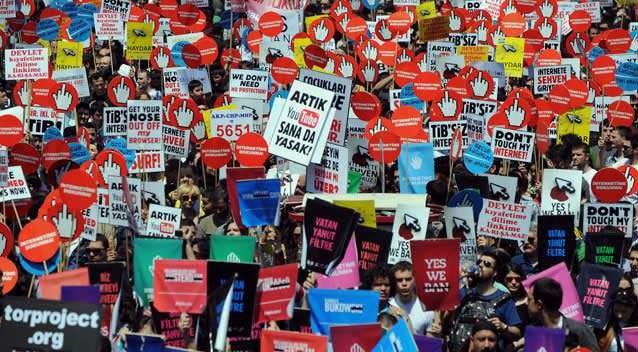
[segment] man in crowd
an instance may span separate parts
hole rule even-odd
[[[394,277],[395,285],[394,291],[395,295],[389,300],[389,304],[400,308],[408,313],[415,334],[425,335],[432,326],[434,318],[434,312],[425,310],[427,309],[419,299],[416,292],[416,285],[414,277],[412,264],[408,262],[402,261],[395,264],[392,268],[392,273]]]

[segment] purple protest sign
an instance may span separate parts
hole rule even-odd
[[[546,328],[542,327],[528,326],[525,331],[525,352],[534,352],[538,351],[555,352],[562,352],[564,348],[565,332],[563,329],[555,328]]]
[[[61,301],[74,302],[78,302],[94,304],[100,304],[100,291],[98,285],[82,285],[80,286],[61,286]]]
[[[638,352],[638,327],[633,327],[629,328],[622,328],[622,335],[624,339],[624,347],[626,352]]]
[[[439,338],[430,337],[418,335],[413,335],[418,349],[421,352],[439,352],[443,350],[443,346],[444,340]]]

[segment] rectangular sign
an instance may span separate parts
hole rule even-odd
[[[48,48],[31,47],[33,48],[17,49],[5,49],[5,80],[35,80],[49,77],[49,63]]]
[[[230,96],[234,98],[249,98],[253,99],[266,100],[268,92],[268,72],[264,71],[252,70],[232,69],[230,74],[229,89]]]
[[[309,192],[318,193],[346,193],[347,189],[348,161],[348,149],[340,146],[327,144],[324,150],[323,156],[320,164],[310,164],[307,170],[307,186]]]
[[[139,173],[161,172],[165,171],[164,155],[164,151],[137,151],[135,160],[131,167],[129,168],[129,172],[133,174]]]
[[[532,207],[528,205],[511,203],[485,199],[483,205],[478,221],[476,234],[497,238],[517,240],[526,240],[528,236],[532,214]]]
[[[463,143],[463,149],[467,148],[469,144],[466,131],[467,129],[467,121],[440,121],[434,122],[432,120],[429,124],[429,134],[434,150],[439,151],[443,150],[448,151],[450,150],[450,146],[452,142],[452,138],[455,128],[461,128]]]
[[[560,65],[556,66],[545,66],[541,67],[535,66],[533,70],[534,94],[547,94],[555,86],[564,83],[571,78],[571,69],[570,65]]]
[[[164,148],[163,150],[166,155],[170,158],[172,156],[179,158],[187,158],[188,154],[188,149],[190,141],[190,130],[186,130],[179,128],[167,125],[162,125],[162,135]]]
[[[94,24],[95,29],[98,39],[103,40],[124,40],[124,21],[122,21],[122,15],[114,12],[102,12],[93,14]]]
[[[103,113],[104,123],[104,128],[103,132],[104,136],[123,136],[127,134],[127,108],[121,107],[104,107]]]
[[[632,238],[633,228],[633,205],[628,203],[616,203],[612,204],[596,203],[585,203],[583,211],[583,233],[587,235],[604,231],[604,227],[613,226],[625,234],[625,238]]]
[[[127,145],[128,149],[137,150],[150,150],[157,149],[162,142],[162,116],[163,108],[162,101],[144,100],[129,100],[127,106]]]
[[[211,110],[210,119],[210,127],[209,136],[214,137],[220,137],[228,141],[233,142],[237,141],[243,134],[246,134],[252,131],[253,119],[253,112],[246,110]]]
[[[19,166],[10,166],[8,169],[8,175],[7,186],[0,188],[0,201],[4,202],[7,201],[31,198],[31,194],[21,167]]]
[[[176,229],[179,229],[181,220],[181,208],[168,207],[155,204],[151,204],[149,208],[148,222],[146,230],[146,235],[152,237],[174,237]]]
[[[526,162],[530,162],[531,160],[535,145],[535,133],[531,132],[527,132],[520,130],[512,130],[501,128],[494,128],[492,146],[491,144],[494,157],[510,160]]]

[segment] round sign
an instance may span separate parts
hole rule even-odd
[[[50,259],[55,255],[59,248],[59,237],[55,225],[48,221],[38,218],[25,225],[21,231],[18,238],[18,245],[21,255],[31,262],[44,262]]]
[[[4,223],[0,223],[0,257],[6,257],[10,254],[13,249],[14,245],[14,237],[12,232],[10,228]]]
[[[554,86],[549,93],[549,98],[550,106],[553,111],[558,114],[562,114],[567,112],[570,108],[571,97],[569,91],[564,84]]]
[[[592,77],[598,84],[603,85],[608,83],[614,81],[615,77],[616,69],[616,63],[610,56],[604,55],[600,56],[593,61],[591,71],[592,69]]]
[[[577,78],[573,78],[564,83],[565,87],[568,89],[570,98],[570,107],[574,109],[578,108],[586,104],[589,96],[589,89],[586,82],[581,80]]]
[[[37,79],[33,84],[31,88],[31,100],[32,105],[54,108],[56,103],[53,100],[52,93],[58,88],[58,84],[55,80],[49,79]]]
[[[2,115],[0,118],[0,145],[5,146],[10,148],[19,143],[20,143],[24,135],[23,126],[20,120],[16,117],[12,115]]]
[[[604,41],[607,49],[610,54],[621,54],[627,52],[631,45],[631,38],[628,31],[620,28],[612,29],[605,32],[606,36]]]
[[[400,52],[398,44],[394,41],[388,41],[379,46],[378,49],[377,59],[379,61],[387,66],[392,67],[395,65],[398,56]]]
[[[494,156],[491,147],[487,143],[480,141],[475,141],[469,146],[463,155],[463,162],[468,171],[472,172],[474,174],[480,174],[485,173],[489,170],[493,163]]]
[[[442,84],[440,76],[437,72],[427,71],[419,74],[414,80],[414,92],[417,97],[422,100],[426,102],[431,102],[442,89]]]
[[[417,64],[411,61],[408,61],[397,64],[394,74],[394,80],[396,84],[400,87],[404,87],[407,83],[412,83],[415,79],[421,72]]]
[[[536,61],[536,65],[540,67],[545,66],[554,66],[559,65],[562,61],[561,53],[556,50],[552,49],[545,49],[540,52]]]
[[[235,157],[242,166],[247,167],[255,167],[262,166],[268,158],[269,155],[268,150],[268,145],[265,139],[259,134],[251,132],[241,135],[235,144]]]
[[[271,74],[274,80],[281,84],[290,84],[296,79],[298,75],[299,69],[296,63],[293,59],[286,57],[280,57],[275,59],[272,65],[271,70]]]
[[[270,37],[274,37],[281,33],[283,29],[285,24],[282,16],[277,13],[273,11],[269,11],[262,14],[260,18],[258,23],[259,29],[263,35]]]
[[[459,192],[453,195],[448,202],[448,207],[465,207],[470,206],[473,208],[474,218],[477,222],[481,212],[483,205],[483,199],[478,191],[471,190],[467,189]]]
[[[541,154],[545,154],[549,148],[550,143],[549,132],[549,124],[543,121],[538,121],[536,131],[536,145],[538,150]]]
[[[200,109],[192,99],[182,99],[176,98],[169,108],[167,115],[168,123],[176,127],[183,129],[189,129],[194,126],[195,121],[201,120],[202,116]]]
[[[214,169],[218,169],[226,165],[230,161],[232,157],[232,153],[230,143],[226,140],[220,137],[213,137],[201,143],[202,160],[206,166]]]
[[[638,193],[638,182],[635,182],[635,180],[638,180],[638,168],[626,164],[619,167],[618,170],[623,174],[625,178],[629,181],[630,177],[634,181],[632,186],[628,181],[627,191],[626,195],[632,195]]]
[[[423,118],[420,112],[415,108],[408,105],[400,106],[392,113],[391,121],[393,122],[394,126],[393,132],[397,134],[399,137],[406,138],[411,138],[417,135],[421,130],[422,132]]]
[[[62,177],[60,182],[61,196],[64,202],[73,210],[81,211],[91,206],[97,200],[97,183],[87,172],[77,169],[66,172]]]
[[[73,111],[76,107],[79,101],[78,93],[74,86],[66,82],[58,83],[58,86],[53,92],[52,96],[54,104],[55,109],[61,112],[69,112]]]
[[[104,179],[104,181],[107,181],[109,176],[119,176],[124,177],[128,176],[128,171],[127,162],[124,156],[120,151],[112,149],[105,149],[98,153],[95,158],[95,161],[98,167],[98,170]]]
[[[581,32],[579,33],[586,32],[590,28],[592,23],[592,19],[588,12],[583,10],[574,10],[569,16],[569,24],[571,28],[574,32]]]
[[[598,170],[593,177],[591,183],[591,188],[592,192],[599,202],[606,203],[618,203],[626,194],[628,182],[623,173],[615,168],[608,167]]]
[[[631,127],[634,121],[635,116],[635,112],[631,104],[625,101],[621,100],[617,100],[609,105],[607,112],[607,115],[611,126],[616,127],[620,126]]]
[[[474,72],[468,75],[466,79],[469,83],[473,96],[478,99],[485,99],[489,97],[495,89],[494,85],[494,81],[488,71],[479,70],[481,71]]]
[[[380,162],[387,164],[394,162],[399,156],[401,149],[401,138],[395,134],[389,131],[381,131],[376,133],[370,138],[368,146],[369,153],[371,157]]]
[[[84,230],[85,221],[81,211],[70,209],[66,203],[62,202],[56,204],[48,209],[47,214],[47,219],[51,221],[56,227],[61,241],[66,243],[77,239]]]
[[[443,94],[440,94],[438,98],[433,101],[431,108],[431,121],[447,121],[454,120],[458,119],[462,110],[462,100],[461,96],[456,93],[445,90]]]
[[[59,265],[61,258],[61,252],[59,249],[55,254],[53,258],[46,262],[36,263],[38,262],[32,262],[28,260],[22,255],[18,255],[19,262],[22,267],[26,271],[31,274],[37,276],[41,276],[46,274],[54,270]]]
[[[186,44],[182,49],[182,59],[186,66],[190,68],[196,68],[200,66],[202,62],[202,56],[199,50],[195,45],[191,44]]]
[[[518,37],[523,34],[526,29],[526,23],[525,19],[523,15],[517,12],[506,14],[506,15],[502,17],[500,22],[502,30],[505,35],[509,37]]]
[[[258,30],[250,30],[245,36],[245,46],[255,55],[259,55],[260,51],[261,44],[263,43],[263,34]]]
[[[375,82],[378,78],[379,72],[379,68],[375,60],[365,60],[360,63],[358,74],[358,77],[361,82],[367,83],[371,83]]]
[[[317,45],[312,44],[306,47],[304,51],[304,61],[307,67],[312,68],[316,66],[320,68],[325,68],[327,64],[328,60],[325,50]]]
[[[135,84],[129,77],[125,77],[120,75],[116,75],[109,83],[107,87],[107,94],[110,102],[117,106],[122,107],[126,107],[129,100],[133,100],[135,96],[136,88]]]
[[[45,145],[43,149],[42,156],[44,168],[48,171],[51,166],[55,163],[60,160],[67,160],[71,159],[70,148],[67,143],[62,140],[52,140]]]
[[[2,294],[5,295],[9,293],[15,286],[17,282],[19,273],[15,264],[10,260],[4,257],[0,257],[0,272],[2,273],[2,277],[0,278],[2,282]]]
[[[363,121],[369,121],[375,117],[379,116],[381,112],[381,105],[378,98],[374,95],[368,92],[363,91],[359,91],[352,94],[351,99],[351,106],[353,111],[358,118]]]
[[[360,37],[365,36],[368,30],[368,26],[366,21],[362,18],[358,16],[352,16],[350,20],[346,23],[345,33],[347,37],[355,41],[358,41]]]
[[[402,35],[408,32],[412,24],[412,20],[410,15],[408,12],[400,11],[396,11],[391,14],[387,20],[389,29],[393,34]]]
[[[24,173],[28,175],[35,173],[40,165],[40,161],[41,157],[39,153],[35,147],[29,144],[25,143],[17,143],[10,149],[9,158],[10,165],[14,165],[21,166]]]
[[[331,40],[335,33],[335,28],[334,23],[330,19],[326,17],[322,17],[317,19],[312,22],[308,30],[309,35],[315,42],[322,43],[326,43]]]
[[[216,60],[219,54],[218,46],[216,41],[212,38],[208,36],[204,35],[203,37],[193,43],[194,46],[198,48],[201,56],[201,65],[212,65]]]

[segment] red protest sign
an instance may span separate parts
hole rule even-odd
[[[95,161],[98,167],[100,173],[106,178],[110,175],[111,176],[117,176],[126,177],[128,174],[128,169],[127,164],[125,158],[122,153],[116,150],[110,149],[105,149],[96,155]]]
[[[330,334],[332,341],[334,351],[372,351],[383,334],[383,330],[380,324],[363,324],[359,325],[334,325],[330,327]]]
[[[328,60],[326,53],[322,48],[317,45],[312,44],[306,47],[304,51],[304,61],[307,67],[312,68],[316,66],[324,69],[327,64]]]
[[[40,164],[40,160],[41,158],[40,154],[35,147],[29,144],[25,143],[19,143],[10,148],[9,159],[10,165],[14,165],[21,166],[24,173],[28,175],[36,172]]]
[[[288,308],[295,295],[295,284],[297,280],[298,270],[297,264],[289,264],[260,269],[256,294],[257,308],[256,310],[255,323],[260,323],[272,320],[287,320],[292,318]]]
[[[364,60],[366,61],[360,62],[359,69],[357,73],[359,80],[365,83],[371,83],[375,82],[378,78],[379,72],[379,68],[376,61],[370,60]]]
[[[394,125],[393,132],[397,134],[399,137],[406,138],[410,138],[415,136],[422,130],[423,118],[418,110],[412,106],[406,105],[397,108],[393,113],[391,119]]]
[[[268,11],[270,12],[263,13],[258,22],[259,29],[264,36],[273,37],[281,33],[283,29],[285,24],[283,18],[277,13],[273,11]]]
[[[536,134],[536,144],[539,152],[543,154],[548,150],[550,144],[549,131],[548,123],[542,121],[538,121],[537,125]]]
[[[368,148],[370,156],[376,160],[388,164],[394,162],[399,156],[401,149],[401,140],[399,136],[389,131],[381,131],[373,134],[369,141]]]
[[[173,67],[174,63],[172,59],[172,56],[169,48],[161,46],[157,46],[159,47],[155,47],[151,53],[150,60],[151,65],[153,69],[163,69],[169,67]]]
[[[518,37],[523,34],[526,29],[526,23],[525,19],[523,15],[517,12],[512,12],[502,17],[500,21],[501,27],[504,34],[509,37]]]
[[[197,314],[201,314],[207,303],[207,262],[204,260],[187,260],[159,259],[154,262],[153,293],[153,303],[156,309],[161,312],[175,312]]]
[[[393,33],[399,35],[406,34],[412,24],[412,18],[408,12],[400,11],[394,11],[389,17],[387,21],[388,22],[389,30]]]
[[[378,98],[372,94],[368,92],[363,91],[359,91],[352,94],[351,99],[351,106],[355,114],[360,120],[365,121],[369,121],[375,117],[379,116],[381,112],[381,105]]]
[[[495,88],[494,81],[489,73],[490,72],[480,70],[480,71],[473,72],[466,77],[466,79],[469,83],[471,90],[473,96],[478,99],[486,99],[491,95]]]
[[[269,155],[268,150],[268,145],[265,139],[258,133],[251,132],[241,135],[235,144],[235,156],[239,163],[244,167],[257,166],[262,166],[268,158]]]
[[[176,98],[167,111],[167,120],[170,125],[184,129],[189,129],[193,127],[194,123],[202,118],[202,115],[200,110],[196,103],[191,99],[184,99]]]
[[[456,93],[447,90],[442,94],[440,94],[438,98],[434,100],[431,106],[431,121],[447,121],[454,120],[458,119],[462,110],[462,99],[460,95]]]
[[[225,165],[231,160],[232,154],[230,143],[224,139],[219,137],[213,137],[203,142],[201,145],[202,160],[206,166],[211,168],[216,169],[220,168]]]
[[[355,15],[351,17],[351,19],[346,23],[345,33],[347,37],[357,42],[361,36],[365,36],[368,30],[367,22],[361,17]]]
[[[470,98],[471,96],[472,89],[468,81],[463,76],[462,78],[460,75],[448,80],[446,87],[447,90],[452,93],[455,93],[462,98]],[[439,91],[439,94],[435,95],[434,100],[441,95]]]
[[[623,165],[619,167],[618,166],[618,170],[623,173],[623,174],[628,181],[627,191],[626,195],[630,195],[634,194],[638,192],[638,182],[634,182],[638,179],[638,169],[630,165]]]
[[[48,171],[51,166],[57,162],[61,160],[67,160],[71,159],[70,149],[67,143],[62,140],[51,140],[44,146],[42,154],[43,164],[44,168]]]
[[[378,53],[377,57],[378,61],[379,61],[387,66],[393,67],[395,65],[397,58],[400,53],[398,44],[394,41],[389,41],[384,43],[378,47]]]
[[[18,238],[18,245],[21,255],[29,261],[39,263],[47,261],[55,255],[59,248],[59,237],[55,225],[48,221],[38,218],[33,220],[23,227]]]
[[[61,241],[64,242],[69,242],[77,239],[84,230],[85,220],[80,210],[71,210],[66,203],[58,203],[48,209],[46,213],[47,219],[51,221],[55,225]]]
[[[569,91],[564,84],[560,84],[555,86],[550,90],[549,95],[550,108],[557,114],[562,114],[568,111],[570,108],[571,97]]]
[[[91,206],[97,200],[97,186],[96,182],[89,174],[82,170],[76,169],[67,172],[63,175],[60,182],[61,196],[64,202],[73,210],[83,210]]]
[[[415,79],[421,72],[417,64],[411,61],[408,61],[397,64],[394,74],[394,81],[399,87],[403,87],[408,84],[413,82]]]
[[[312,40],[318,43],[325,43],[331,40],[335,33],[335,26],[333,22],[329,18],[324,17],[316,19],[312,22],[308,30],[308,34]]]
[[[204,35],[203,37],[193,43],[194,46],[198,48],[201,56],[201,65],[212,65],[216,60],[219,54],[217,43],[214,39],[208,36]]]
[[[569,24],[571,28],[574,32],[586,32],[590,28],[592,23],[592,19],[588,12],[584,10],[574,10],[569,16]]]
[[[286,57],[279,57],[273,61],[271,69],[271,74],[274,80],[281,84],[290,84],[296,79],[298,75],[299,69],[297,65],[293,59]]]
[[[19,273],[15,264],[10,260],[4,257],[0,257],[0,271],[2,275],[0,279],[2,283],[2,294],[5,295],[9,293],[14,288],[17,283]]]
[[[66,82],[62,82],[57,85],[56,89],[53,90],[52,98],[54,103],[53,107],[58,111],[65,112],[70,112],[74,110],[79,102],[79,98],[78,93],[74,86]]]
[[[48,79],[39,79],[34,82],[32,86],[31,91],[32,95],[31,100],[32,105],[54,108],[55,104],[52,94],[58,88],[58,83],[54,80],[46,78]],[[22,98],[21,100],[27,100]]]
[[[609,105],[607,112],[607,116],[611,125],[614,127],[623,126],[627,127],[631,127],[633,123],[635,116],[635,112],[633,108],[630,103],[622,100],[617,100]]]
[[[0,257],[6,257],[10,254],[13,249],[14,245],[14,237],[12,232],[6,224],[0,222]]]
[[[570,107],[575,109],[581,107],[587,102],[589,94],[589,89],[586,82],[581,80],[577,78],[573,78],[564,83],[564,84],[568,91],[571,99],[570,102]]]
[[[604,45],[601,42],[601,46],[606,47],[610,54],[621,54],[627,52],[631,45],[631,38],[628,31],[620,28],[604,31]]]
[[[129,77],[125,77],[120,75],[116,75],[109,83],[107,87],[107,95],[110,102],[117,106],[122,107],[126,107],[128,101],[134,99],[136,88],[135,84]]]
[[[609,167],[598,170],[593,177],[591,183],[591,190],[595,197],[602,203],[616,203],[625,196],[628,184],[627,180],[622,172],[613,168]]]
[[[248,47],[253,54],[258,55],[259,55],[261,45],[263,42],[263,34],[258,30],[249,32],[246,37],[246,42]]]
[[[536,65],[540,67],[543,66],[553,66],[560,65],[562,61],[561,53],[556,50],[552,49],[545,49],[540,52],[536,61]]]
[[[12,115],[2,115],[0,118],[0,145],[8,147],[12,147],[21,141],[24,135],[23,126],[20,120],[16,117]]]
[[[191,68],[195,68],[199,67],[202,63],[202,57],[198,47],[192,44],[186,44],[182,49],[182,58],[187,67]]]
[[[435,98],[442,88],[442,84],[440,76],[437,72],[427,71],[419,74],[414,80],[414,92],[417,97],[425,102],[430,102]]]
[[[438,310],[447,310],[454,309],[459,303],[459,287],[460,239],[437,239],[433,240],[414,240],[410,242],[410,246],[417,290],[417,294],[420,299],[429,309]]]
[[[261,329],[260,348],[260,352],[276,352],[288,349],[282,349],[281,346],[294,346],[294,350],[299,351],[327,351],[328,340],[327,336],[323,336],[306,333],[292,332],[290,331]]]
[[[614,81],[615,77],[616,69],[616,62],[610,57],[606,55],[602,55],[595,59],[592,64],[592,77],[597,84],[603,85],[608,83]]]

